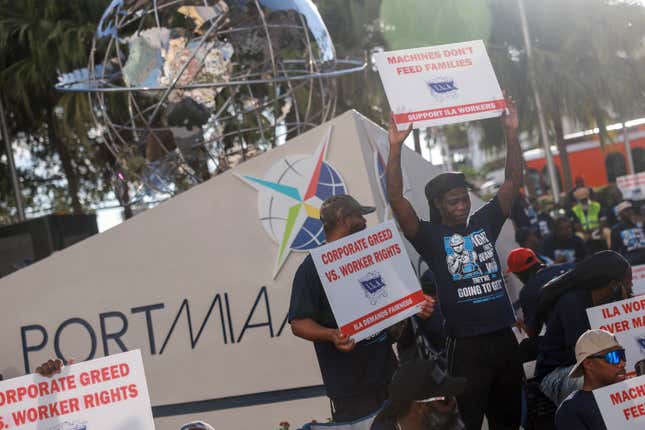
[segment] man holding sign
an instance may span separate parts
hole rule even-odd
[[[591,391],[625,380],[626,376],[625,365],[625,351],[612,334],[603,330],[588,330],[580,336],[575,346],[576,358],[576,364],[569,376],[575,378],[584,375],[584,381],[582,389],[573,393],[562,403],[556,414],[556,426],[558,430],[578,429],[583,430],[607,430],[593,392]]]
[[[449,369],[452,376],[467,377],[470,388],[457,398],[464,422],[469,429],[480,429],[485,413],[491,428],[518,428],[520,423],[522,371],[517,342],[511,328],[516,320],[505,286],[495,243],[522,183],[522,155],[517,136],[518,128],[517,110],[511,96],[505,101],[510,111],[502,118],[507,140],[506,179],[495,197],[469,218],[471,204],[464,174],[451,172],[438,175],[427,184],[425,190],[430,210],[430,222],[420,221],[411,203],[402,196],[401,146],[412,129],[412,125],[405,131],[398,131],[393,119],[389,128],[390,153],[387,168],[387,184],[388,200],[405,235],[428,264],[438,280],[438,297],[448,333],[448,349]]]
[[[313,342],[326,391],[331,400],[332,408],[332,417],[335,422],[348,422],[364,417],[379,409],[387,396],[387,387],[397,365],[386,330],[357,343],[348,336],[340,331],[314,262],[312,255],[308,255],[301,264],[294,277],[291,299],[288,318],[294,335]],[[364,215],[374,212],[375,208],[360,205],[354,198],[348,195],[334,195],[322,203],[320,215],[328,244],[365,229],[367,224]],[[423,318],[429,317],[432,312],[434,303],[431,298],[427,297],[419,316]]]

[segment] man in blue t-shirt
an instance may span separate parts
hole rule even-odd
[[[542,250],[544,254],[550,258],[556,263],[565,263],[578,262],[584,259],[589,253],[587,247],[582,239],[574,234],[571,220],[565,217],[559,217],[554,222],[554,232],[543,239]]]
[[[632,266],[636,265],[645,264],[645,232],[643,228],[643,219],[637,215],[629,201],[623,201],[616,206],[616,213],[621,221],[613,227],[611,231],[611,249],[623,255],[629,262]]]
[[[335,422],[348,422],[364,417],[378,410],[387,396],[387,387],[397,364],[386,330],[370,338],[357,343],[339,330],[311,256],[309,255],[303,260],[294,277],[288,318],[294,335],[313,342],[326,391],[331,400],[332,416]],[[360,205],[355,199],[348,195],[335,195],[324,201],[319,212],[328,243],[362,230],[366,227],[366,221],[363,215],[373,212],[374,208]],[[428,318],[432,313],[434,301],[427,295],[422,311],[418,315],[422,318]]]
[[[469,388],[457,398],[463,419],[468,429],[480,429],[485,414],[491,428],[519,428],[521,412],[521,390],[523,374],[517,342],[511,329],[516,320],[506,289],[495,244],[522,182],[522,153],[517,137],[518,126],[517,111],[511,97],[506,100],[510,112],[502,118],[507,140],[506,179],[493,199],[469,217],[471,204],[464,175],[460,173],[442,173],[427,183],[425,190],[430,210],[430,222],[420,221],[411,203],[402,196],[403,185],[401,167],[401,146],[413,127],[400,132],[392,119],[389,129],[390,150],[386,176],[388,200],[404,234],[427,263],[437,279],[439,304],[446,321],[450,375],[468,378]]]
[[[525,327],[529,337],[538,337],[542,326],[537,320],[537,309],[543,287],[551,280],[569,271],[574,267],[573,263],[560,264],[548,267],[540,261],[539,257],[530,248],[516,248],[509,253],[507,260],[508,272],[513,273],[522,281],[524,287],[520,290],[519,299],[523,314]]]
[[[607,430],[607,429],[592,391],[625,380],[625,351],[617,341],[614,335],[604,330],[588,330],[580,336],[575,345],[576,363],[569,376],[576,377],[584,376],[582,389],[574,392],[561,404],[556,413],[555,420],[557,430]]]

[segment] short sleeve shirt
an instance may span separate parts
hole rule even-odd
[[[553,234],[550,234],[545,240],[543,246],[543,253],[555,261],[564,258],[562,261],[569,263],[583,260],[587,256],[588,252],[584,242],[578,237],[574,235],[570,239],[562,240],[557,240]]]
[[[356,396],[387,386],[397,366],[397,362],[386,332],[384,331],[372,337],[359,342],[352,351],[346,352],[339,351],[331,342],[313,342],[326,391],[328,396],[332,398],[343,398]],[[334,328],[338,327],[313,261],[309,254],[303,261],[298,269],[294,278],[288,317],[289,322],[295,319],[310,318],[326,328]]]
[[[612,228],[611,241],[611,245],[612,249],[627,258],[632,265],[642,264],[645,257],[645,234],[643,228],[633,224],[629,224],[622,222]]]
[[[557,430],[607,430],[607,429],[596,401],[593,392],[580,390],[573,393],[563,401],[556,413],[555,422]]]
[[[410,242],[425,260],[436,277],[440,307],[446,321],[447,334],[454,337],[466,337],[489,333],[511,326],[516,320],[505,286],[495,244],[506,218],[501,209],[497,196],[471,216],[466,225],[457,227],[450,227],[443,224],[421,221],[417,235]]]

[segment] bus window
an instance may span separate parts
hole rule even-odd
[[[612,152],[607,155],[605,159],[605,163],[606,167],[608,182],[614,182],[618,176],[623,176],[627,174],[625,158],[622,153]]]
[[[641,172],[645,170],[645,149],[638,147],[631,150],[634,164],[635,173]]]

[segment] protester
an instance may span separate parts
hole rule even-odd
[[[536,377],[540,384],[541,391],[558,406],[570,393],[581,387],[583,381],[566,377],[575,363],[575,344],[580,335],[591,328],[585,309],[631,297],[632,277],[630,264],[621,256],[613,251],[603,251],[595,254],[583,262],[576,265],[575,269],[556,279],[543,288],[537,312],[538,323],[546,318],[546,331],[539,344],[539,352],[536,365]]]
[[[515,240],[521,248],[527,248],[532,250],[537,256],[539,260],[547,266],[551,266],[555,264],[553,260],[540,252],[540,242],[535,231],[529,228],[521,228],[516,230],[515,236]]]
[[[573,232],[571,221],[565,217],[558,217],[554,222],[554,232],[545,238],[542,245],[542,250],[545,255],[550,258],[556,263],[568,263],[583,260],[588,254],[587,248],[583,240],[576,236]]]
[[[549,267],[542,263],[537,255],[531,249],[525,248],[516,248],[509,253],[507,260],[508,272],[513,273],[518,277],[523,284],[519,294],[519,299],[523,314],[523,320],[525,328],[529,337],[537,337],[542,327],[537,320],[537,309],[543,287],[550,281],[575,267],[573,263],[568,263],[560,264]]]
[[[498,256],[494,246],[503,224],[508,216],[523,178],[521,149],[517,139],[518,123],[516,107],[511,97],[506,100],[510,112],[502,118],[507,140],[506,179],[493,199],[469,217],[471,203],[464,175],[460,173],[442,173],[427,183],[425,190],[430,210],[430,222],[420,221],[412,205],[402,194],[401,146],[413,127],[398,132],[393,119],[390,123],[389,132],[390,149],[386,175],[388,199],[394,214],[404,234],[427,263],[437,279],[439,303],[447,324],[449,368],[451,375],[468,378],[469,389],[456,398],[467,428],[480,430],[484,414],[491,428],[519,428],[521,409],[521,390],[523,373],[517,341],[511,328],[517,322],[504,283]]]
[[[537,213],[522,188],[519,192],[515,199],[511,208],[510,218],[512,221],[516,230],[522,228],[527,228],[533,230],[537,236],[539,233]]]
[[[592,252],[601,250],[607,248],[605,238],[604,240],[603,231],[606,227],[607,216],[604,209],[600,203],[590,199],[590,190],[586,187],[582,187],[575,190],[573,193],[576,202],[571,209],[571,217],[574,223],[575,230],[581,234],[587,246]]]
[[[302,262],[294,277],[288,319],[294,335],[313,342],[326,391],[331,400],[332,416],[335,422],[353,421],[378,410],[387,396],[387,386],[397,364],[387,332],[383,331],[372,337],[356,344],[353,340],[339,330],[311,256],[309,255]],[[373,212],[376,208],[362,206],[350,195],[337,195],[329,198],[321,205],[320,216],[328,243],[362,230],[366,227],[366,221],[363,215]],[[434,301],[427,296],[419,317],[428,318],[432,312]]]
[[[551,234],[553,229],[553,219],[550,214],[549,210],[546,206],[544,202],[538,204],[538,214],[537,212],[539,234],[540,238],[544,238]]]
[[[594,190],[590,187],[586,186],[585,179],[581,176],[576,176],[574,180],[574,186],[569,192],[567,196],[567,208],[573,207],[577,202],[577,201],[574,195],[575,192],[580,189],[585,189],[589,191],[589,196],[591,199],[595,199],[595,194]]]
[[[592,391],[624,380],[626,376],[625,365],[625,352],[612,333],[602,330],[588,330],[580,336],[575,346],[576,364],[571,371],[570,377],[578,378],[583,375],[583,382],[582,389],[574,392],[562,403],[556,413],[556,430],[607,430],[607,429]]]
[[[382,411],[378,414],[371,426],[371,430],[459,430],[464,428],[458,412],[455,396],[460,395],[466,389],[467,381],[462,378],[453,378],[445,374],[432,360],[419,360],[404,364],[397,370],[389,387],[389,396]]]
[[[611,237],[611,249],[621,254],[628,260],[631,265],[645,264],[645,233],[643,229],[643,219],[635,213],[631,203],[628,201],[624,201],[616,206],[616,211],[619,218],[620,222],[612,228]]]

